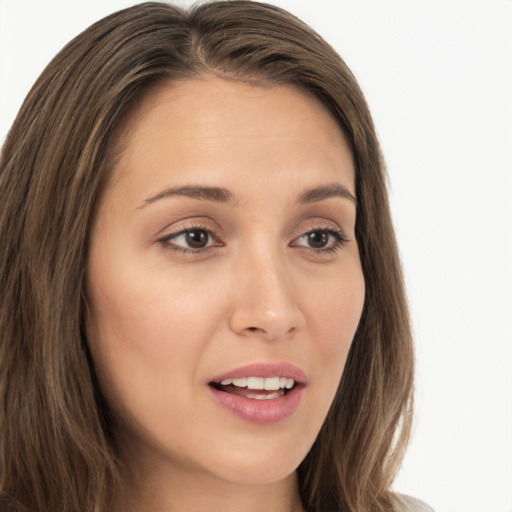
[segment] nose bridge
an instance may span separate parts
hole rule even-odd
[[[235,280],[237,291],[231,321],[231,328],[239,334],[248,335],[259,335],[269,339],[277,339],[293,332],[302,325],[303,317],[295,296],[292,271],[284,250],[276,243],[272,243],[268,235],[256,238],[251,244],[241,249],[241,253],[237,259],[235,274]]]

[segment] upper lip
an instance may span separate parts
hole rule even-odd
[[[306,384],[307,380],[305,373],[297,367],[291,364],[283,362],[258,362],[242,366],[217,376],[210,380],[211,383],[219,383],[227,379],[247,377],[260,377],[264,378],[277,377],[285,377],[288,379],[292,379],[299,384]]]

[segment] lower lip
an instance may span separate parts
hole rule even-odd
[[[258,424],[269,424],[281,422],[294,413],[299,407],[304,387],[300,385],[297,385],[282,397],[271,399],[260,400],[247,398],[218,390],[210,386],[209,389],[215,400],[222,408],[236,417],[245,421]]]

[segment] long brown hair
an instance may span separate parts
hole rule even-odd
[[[95,377],[83,330],[83,282],[89,229],[99,191],[112,164],[116,129],[145,93],[156,84],[210,73],[227,79],[269,84],[291,84],[318,98],[337,121],[351,146],[355,162],[358,209],[356,231],[366,286],[365,306],[338,391],[318,438],[297,471],[303,507],[312,512],[373,512],[394,510],[391,485],[410,432],[413,376],[413,351],[399,259],[388,204],[384,166],[370,113],[354,76],[334,50],[309,27],[285,11],[263,3],[236,1],[203,4],[186,11],[167,4],[148,2],[114,13],[93,25],[68,44],[46,68],[29,93],[9,133],[0,157],[0,294],[0,495],[11,509],[37,512],[108,511],[119,483],[115,434]]]

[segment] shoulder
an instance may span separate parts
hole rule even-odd
[[[432,508],[423,502],[417,499],[407,495],[399,494],[394,494],[395,497],[397,508],[396,507],[397,512],[435,512]]]

